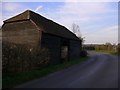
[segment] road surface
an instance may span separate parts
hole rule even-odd
[[[38,79],[32,81],[18,86],[14,88],[118,88],[118,57],[116,56],[111,55],[107,54],[100,53],[96,53],[89,51],[90,58],[83,62],[75,65],[66,69],[53,73],[45,77]]]

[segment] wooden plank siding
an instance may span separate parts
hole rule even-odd
[[[35,46],[36,47],[40,41],[41,35],[41,31],[37,30],[36,26],[30,21],[28,20],[26,21],[14,22],[5,24],[3,27],[3,32],[2,30],[3,35],[2,33],[3,37],[3,41],[10,42],[17,44],[22,44],[30,46]]]

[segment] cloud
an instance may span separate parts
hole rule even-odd
[[[65,0],[65,2],[119,2],[119,0]]]
[[[19,2],[119,2],[119,0],[20,0]],[[1,0],[4,2],[17,2],[19,1],[17,0]]]
[[[36,12],[43,8],[43,6],[39,6],[35,9],[35,13]]]
[[[100,3],[88,2],[90,3],[86,2],[88,3],[83,2],[79,2],[78,4],[78,2],[74,2],[70,3],[71,2],[67,2],[63,5],[65,6],[61,6],[59,11],[58,12],[59,16],[61,16],[60,21],[63,22],[65,21],[66,23],[68,22],[64,19],[67,19],[69,24],[70,21],[71,23],[74,22],[78,22],[79,24],[88,22],[92,21],[91,22],[98,20],[100,20],[104,18],[104,17],[101,15],[106,13],[110,11],[111,11],[111,10],[107,8],[107,3],[103,3],[99,2]]]
[[[85,36],[87,41],[85,42],[88,43],[104,43],[108,42],[113,43],[118,43],[118,27],[119,26],[116,25],[112,26],[104,28],[101,30],[96,31],[89,33],[85,35],[83,36]]]
[[[2,6],[5,6],[3,7],[5,11],[9,12],[13,12],[17,10],[20,6],[20,4],[14,3],[6,3]]]
[[[2,19],[2,3],[0,3],[0,26],[3,24]]]

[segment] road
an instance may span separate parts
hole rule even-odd
[[[24,84],[20,85],[14,88],[118,88],[118,57],[116,56],[111,55],[102,53],[95,53],[90,51],[88,52],[90,57],[90,58],[83,62],[75,65],[66,69],[53,73],[45,77],[28,82]]]

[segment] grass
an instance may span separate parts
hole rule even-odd
[[[24,83],[28,81],[42,77],[54,72],[67,68],[71,66],[79,63],[86,60],[88,57],[89,56],[82,58],[80,58],[75,60],[71,60],[68,62],[62,63],[64,64],[52,65],[41,69],[33,70],[28,72],[24,72],[12,75],[11,73],[11,75],[3,76],[2,82],[3,86],[1,87],[6,88],[12,88],[16,86],[17,85]]]
[[[119,55],[118,52],[110,52],[110,54],[115,55]]]
[[[110,54],[114,55],[118,55],[118,52],[112,51],[100,50],[94,50],[97,52],[101,52]]]

